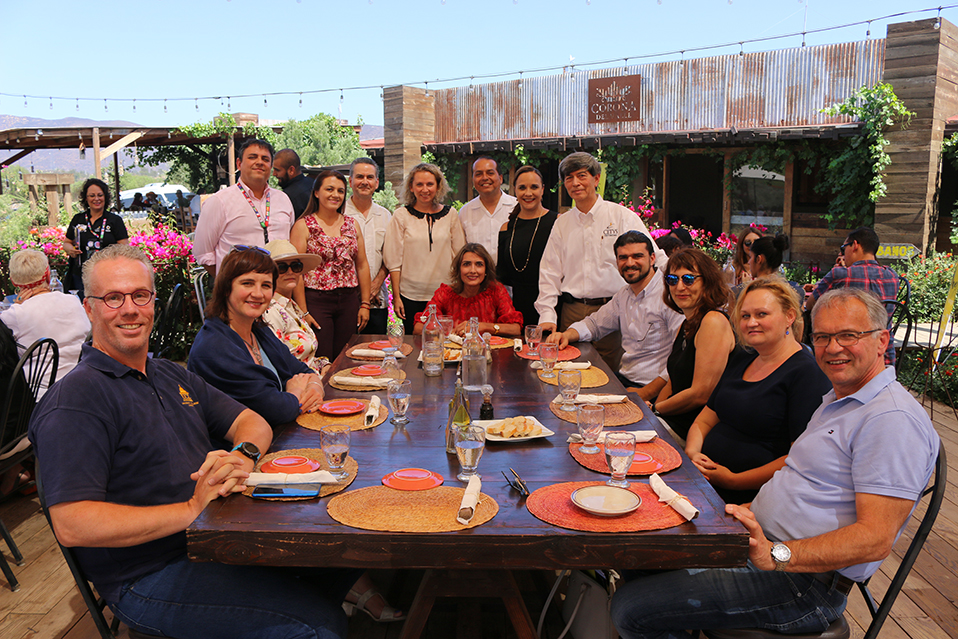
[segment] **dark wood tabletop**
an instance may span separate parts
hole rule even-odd
[[[581,467],[568,452],[567,436],[577,430],[574,424],[556,418],[547,406],[559,388],[540,382],[529,362],[516,356],[511,349],[494,350],[489,375],[496,418],[531,414],[556,434],[550,438],[518,443],[488,443],[479,465],[483,492],[494,498],[501,509],[489,523],[464,531],[432,534],[390,533],[354,529],[336,522],[326,513],[327,498],[293,502],[273,502],[236,495],[212,502],[187,531],[189,556],[196,561],[283,566],[344,566],[366,568],[442,568],[530,569],[583,568],[651,569],[744,566],[748,551],[748,536],[743,526],[724,513],[724,503],[682,452],[682,467],[662,475],[669,485],[689,498],[701,513],[695,520],[669,529],[635,533],[588,533],[559,528],[538,519],[527,510],[524,499],[504,481],[500,472],[515,468],[531,489],[565,481],[600,481],[609,477]],[[457,486],[458,460],[445,452],[443,429],[456,378],[456,368],[448,364],[441,377],[425,377],[418,362],[420,337],[405,336],[414,349],[410,357],[399,362],[413,384],[408,426],[399,430],[388,421],[373,429],[353,432],[350,454],[359,464],[358,477],[347,490],[378,485],[387,473],[404,467],[423,467],[445,476],[445,485]],[[319,447],[319,433],[291,424],[277,430],[272,450]],[[609,384],[582,392],[625,393],[622,386],[589,343],[576,345],[583,351],[579,361],[590,361],[609,375]],[[671,437],[636,394],[629,397],[646,412],[642,421],[613,430],[651,429],[674,445]],[[345,392],[326,386],[327,398],[369,397],[371,393]],[[332,372],[357,364],[342,354],[333,362]],[[471,393],[472,419],[477,419],[482,396]],[[355,336],[348,345],[378,339],[374,336]],[[386,391],[377,392],[386,404]]]

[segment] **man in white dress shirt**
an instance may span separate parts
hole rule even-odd
[[[259,139],[249,139],[241,147],[236,162],[241,177],[236,185],[222,190],[204,201],[194,237],[193,253],[196,260],[213,278],[224,257],[237,245],[264,247],[270,241],[277,239],[288,239],[294,216],[292,205],[287,195],[278,190],[270,189],[268,182],[271,172],[273,148],[267,141]]]
[[[495,160],[488,157],[480,157],[473,163],[473,180],[474,186],[479,195],[465,204],[458,213],[465,232],[467,242],[482,244],[497,262],[499,228],[508,220],[509,213],[516,207],[517,200],[514,196],[503,193],[501,189],[503,178]]]
[[[360,227],[363,235],[370,272],[371,292],[369,321],[361,333],[366,334],[386,334],[388,319],[388,291],[385,281],[388,271],[383,263],[382,254],[386,231],[391,215],[389,210],[375,203],[372,198],[379,185],[379,167],[374,160],[367,157],[359,157],[351,163],[349,180],[352,194],[345,204],[345,215],[354,218]]]
[[[540,265],[539,296],[535,304],[544,332],[559,330],[563,331],[608,303],[621,286],[613,246],[618,236],[630,230],[636,230],[651,238],[648,229],[636,213],[620,205],[603,200],[596,192],[602,170],[598,161],[587,152],[575,152],[563,159],[559,166],[560,179],[577,206],[559,216],[551,233]],[[593,344],[613,371],[618,371],[622,354],[620,331],[614,331]],[[668,262],[664,251],[654,246],[655,262],[661,268]],[[561,318],[557,316],[556,307],[561,298],[562,304]]]
[[[664,281],[661,272],[655,269],[654,243],[651,238],[636,231],[628,231],[618,237],[614,244],[619,272],[626,283],[609,302],[583,320],[573,323],[566,331],[553,333],[547,340],[558,344],[560,349],[565,348],[570,342],[600,339],[613,331],[621,331],[624,354],[617,375],[624,385],[639,387],[639,396],[649,401],[654,400],[666,382],[659,376],[664,371],[673,341],[684,320],[684,315],[669,308],[663,300]]]

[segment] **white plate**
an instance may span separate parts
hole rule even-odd
[[[544,426],[533,416],[525,416],[531,419],[537,425],[542,428],[542,432],[538,436],[514,437],[506,438],[496,435],[488,434],[488,427],[502,423],[505,419],[487,420],[477,420],[473,421],[473,425],[482,427],[487,431],[486,440],[497,442],[521,442],[533,439],[549,437],[555,434],[554,432]]]
[[[444,352],[444,364],[457,363],[461,361],[462,357],[462,350],[448,349],[446,350],[450,352]],[[423,362],[423,354],[421,350],[418,357],[419,362]],[[447,358],[446,355],[452,356]]]
[[[642,502],[641,498],[633,492],[626,489],[604,485],[593,485],[578,489],[572,493],[571,498],[575,505],[590,513],[601,516],[618,516],[630,513],[638,509]]]

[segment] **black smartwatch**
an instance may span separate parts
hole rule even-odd
[[[250,442],[241,442],[234,447],[230,452],[238,452],[252,460],[256,463],[260,459],[261,455],[260,451],[257,446]]]

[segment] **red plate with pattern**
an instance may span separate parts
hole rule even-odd
[[[313,472],[321,469],[321,464],[304,456],[289,456],[279,457],[264,463],[259,472],[274,473],[299,474]]]
[[[319,408],[319,411],[325,414],[332,415],[350,415],[366,410],[366,404],[359,400],[343,399],[324,402]]]
[[[388,348],[392,346],[390,340],[380,340],[369,343],[369,348],[381,350]]]
[[[362,376],[375,376],[382,375],[385,371],[381,366],[374,364],[369,364],[356,367],[352,372],[353,375]]]

